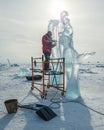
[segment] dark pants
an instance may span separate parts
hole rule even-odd
[[[44,53],[45,58],[45,62],[49,62],[50,58],[50,53]],[[44,66],[45,71],[47,69],[49,69],[49,63],[45,63]]]

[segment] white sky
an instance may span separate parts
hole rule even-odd
[[[74,30],[74,46],[79,53],[96,51],[96,55],[94,56],[90,59],[88,60],[99,61],[104,61],[103,50],[104,52],[104,0],[0,0],[0,60],[4,60],[5,62],[8,57],[12,62],[21,61],[31,62],[30,61],[30,57],[32,56],[36,57],[38,56],[40,57],[42,53],[41,50],[41,38],[44,33],[46,33],[47,29],[48,21],[51,19],[59,19],[59,13],[63,10],[67,10]]]

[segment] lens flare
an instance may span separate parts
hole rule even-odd
[[[67,8],[66,4],[64,0],[56,0],[58,1],[55,0],[53,1],[52,1],[50,10],[51,12],[51,16],[55,18],[59,18],[60,14],[61,11],[66,10],[67,10]]]

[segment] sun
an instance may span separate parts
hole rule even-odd
[[[51,13],[51,17],[54,18],[59,18],[60,16],[60,12],[64,11],[62,10],[67,10],[67,6],[66,5],[65,0],[53,0],[51,4],[50,13]]]

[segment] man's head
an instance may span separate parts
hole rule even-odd
[[[52,36],[52,32],[50,31],[47,32],[48,36],[52,37],[50,36]]]

